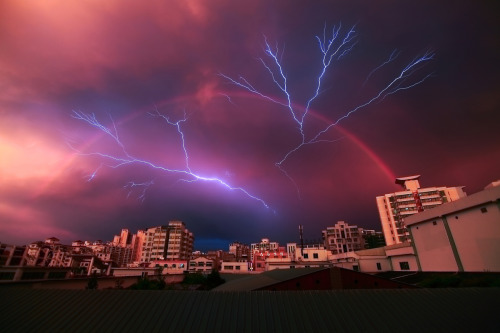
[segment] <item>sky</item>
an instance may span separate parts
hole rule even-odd
[[[399,190],[394,178],[419,174],[421,186],[464,186],[468,194],[482,190],[487,184],[500,178],[500,105],[498,8],[493,1],[313,1],[241,1],[227,0],[153,1],[93,0],[73,2],[59,0],[37,1],[5,0],[0,5],[0,242],[20,245],[54,236],[66,243],[76,240],[110,240],[124,228],[135,231],[181,219],[195,236],[195,249],[226,249],[231,241],[253,243],[265,238],[282,243],[299,241],[298,225],[304,225],[304,238],[310,242],[321,239],[321,231],[339,221],[381,231],[375,196]],[[321,46],[326,44],[337,33],[325,61],[332,60],[322,75],[324,61]]]

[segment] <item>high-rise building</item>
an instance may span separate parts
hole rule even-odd
[[[376,199],[382,227],[385,239],[387,245],[391,245],[405,242],[410,240],[404,221],[406,217],[438,206],[444,203],[457,200],[466,196],[463,187],[440,187],[420,188],[419,179],[421,175],[397,178],[395,183],[402,186],[404,190],[379,196]]]
[[[193,234],[186,228],[184,223],[180,221],[170,221],[168,225],[149,228],[144,233],[144,237],[140,262],[149,262],[155,260],[189,260],[191,254],[193,250],[194,238]]]
[[[343,221],[338,221],[335,225],[331,227],[327,227],[327,229],[322,231],[323,239],[325,248],[331,251],[332,254],[346,253],[348,252],[360,250],[364,248],[363,229],[359,228],[355,225],[350,225]]]

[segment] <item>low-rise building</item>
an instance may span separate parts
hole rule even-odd
[[[485,271],[500,272],[500,180],[489,185],[482,191],[407,218],[406,223],[413,241],[415,252],[418,256],[419,270],[424,271],[443,271],[476,272]]]
[[[220,272],[222,273],[237,274],[246,274],[250,272],[249,267],[249,262],[245,261],[237,261],[227,262],[223,261],[221,264],[221,268]]]
[[[189,261],[189,266],[188,271],[191,272],[198,272],[206,274],[210,273],[214,268],[215,267],[214,262],[214,260],[203,256],[201,256],[196,258]]]
[[[338,254],[329,256],[329,262],[335,267],[339,267],[367,273],[374,273],[392,271],[418,271],[417,259],[410,243],[406,242],[406,243],[397,244],[380,248],[370,249]]]
[[[188,261],[186,260],[177,260],[173,261],[161,260],[157,260],[159,261],[154,261],[149,264],[149,267],[158,269],[160,274],[182,274],[188,271]]]

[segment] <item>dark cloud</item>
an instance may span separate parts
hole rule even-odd
[[[464,186],[473,193],[499,177],[500,159],[498,123],[499,91],[497,60],[500,52],[494,4],[458,2],[364,2],[316,1],[312,4],[284,1],[267,3],[224,1],[162,1],[124,6],[121,1],[73,3],[54,1],[30,3],[7,1],[2,5],[0,65],[0,199],[0,229],[3,242],[23,243],[55,235],[68,243],[72,238],[109,239],[124,226],[134,231],[176,219],[184,220],[204,249],[235,240],[254,242],[265,236],[282,242],[298,240],[297,225],[304,224],[307,239],[319,239],[322,228],[341,220],[368,228],[380,229],[374,196],[396,190],[392,177],[421,174],[423,186]],[[348,56],[335,63],[324,78],[320,97],[313,104],[305,128],[308,136],[371,98],[411,60],[429,50],[436,53],[434,61],[414,74],[416,79],[432,74],[424,83],[355,112],[322,137],[326,142],[310,145],[291,155],[283,166],[293,182],[274,165],[301,140],[288,109],[228,83],[220,73],[236,78],[242,75],[258,89],[281,102],[287,101],[259,60],[264,54],[264,38],[281,49],[280,55],[295,108],[301,110],[314,91],[321,60],[316,36],[340,22],[345,29],[356,24],[357,45]],[[208,177],[217,177],[264,200],[270,208],[237,190],[231,191],[216,182],[182,182],[187,177],[138,164],[110,169],[110,161],[87,153],[98,152],[126,156],[117,143],[103,133],[71,117],[72,110],[95,114],[103,125],[116,130],[129,155],[169,168],[186,169],[179,132],[160,118],[149,115],[156,109],[173,121],[188,117],[182,124],[192,172]],[[145,187],[123,188],[129,182],[154,182],[143,200],[138,199]],[[366,78],[396,48],[399,52],[398,59]],[[100,170],[90,183],[86,179],[96,168]]]

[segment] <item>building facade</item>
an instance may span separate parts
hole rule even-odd
[[[419,179],[421,175],[416,175],[396,179],[396,183],[402,186],[404,190],[379,196],[376,199],[379,214],[386,244],[389,245],[410,241],[409,233],[405,224],[405,219],[411,215],[431,209],[445,203],[457,200],[466,196],[462,187],[440,187],[420,188]]]
[[[363,228],[359,228],[355,225],[350,225],[344,221],[340,221],[335,224],[336,225],[331,227],[327,227],[327,229],[322,231],[322,234],[325,248],[327,248],[332,254],[336,254],[343,253],[360,250],[364,248]]]
[[[500,180],[488,186],[482,191],[423,213],[407,218],[407,224],[418,261],[420,271],[484,272],[482,271],[500,272]]]
[[[251,250],[250,255],[250,261],[253,262],[254,260],[254,255],[257,254],[268,252],[272,252],[277,251],[279,247],[279,243],[275,242],[270,242],[268,238],[263,238],[260,243],[252,243],[250,247]]]
[[[141,251],[141,262],[150,262],[156,260],[189,260],[190,257],[193,250],[194,238],[193,234],[186,228],[184,223],[180,221],[170,221],[168,225],[149,228],[144,233],[144,239]]]

